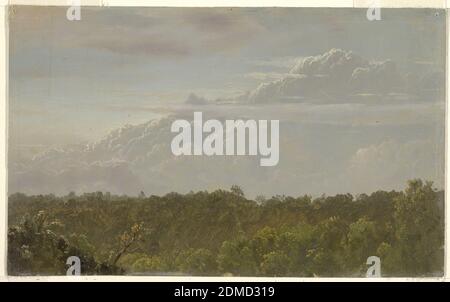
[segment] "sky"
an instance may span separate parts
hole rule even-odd
[[[81,8],[81,21],[67,21],[65,7],[14,7],[10,21],[9,153],[10,191],[23,191],[31,193],[101,190],[132,194],[142,188],[159,193],[225,187],[239,180],[248,194],[331,194],[348,191],[354,193],[385,189],[402,189],[407,179],[421,177],[434,181],[438,188],[443,185],[444,129],[445,11],[430,9],[381,9],[381,21],[367,21],[365,9],[284,8]],[[263,118],[280,120],[280,164],[271,170],[255,167],[253,159],[209,159],[173,158],[166,147],[171,138],[167,124],[171,116],[192,117],[194,111],[201,111],[211,118]],[[103,173],[87,181],[86,174],[101,166]],[[124,140],[115,150],[99,148],[107,140],[110,147],[120,140]],[[112,179],[121,178],[120,173],[131,176],[129,183]],[[219,171],[212,177],[202,176],[208,170]],[[66,149],[89,145],[89,151]]]

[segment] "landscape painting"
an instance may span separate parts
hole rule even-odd
[[[435,9],[380,9],[373,14],[362,8],[285,8],[105,7],[9,6],[8,193],[8,242],[7,269],[10,276],[97,275],[163,276],[293,277],[438,277],[444,275],[444,246],[446,10]]]

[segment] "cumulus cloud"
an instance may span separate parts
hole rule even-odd
[[[145,173],[151,173],[153,165],[165,160],[168,153],[161,151],[162,146],[169,146],[170,136],[168,119],[161,119],[134,126],[126,125],[112,131],[101,140],[85,145],[79,145],[69,148],[50,149],[34,157],[25,165],[10,163],[9,180],[9,192],[19,191],[27,193],[49,193],[64,194],[70,191],[85,192],[101,190],[116,193],[122,193],[133,194],[143,189],[142,178],[137,168],[144,160],[147,164]],[[144,187],[151,190],[158,190],[151,182],[147,182]]]
[[[332,49],[327,52],[320,55],[303,58],[289,71],[294,74],[315,75],[321,74],[324,75],[329,75],[333,77],[337,77],[344,76],[348,78],[352,73],[355,68],[362,66],[366,66],[367,62],[357,55],[349,51],[348,52],[341,49]]]
[[[413,178],[422,178],[436,181],[435,185],[438,187],[443,187],[444,172],[443,165],[443,156],[439,157],[439,154],[443,155],[443,151],[441,145],[437,145],[428,140],[415,140],[402,143],[396,140],[389,139],[378,144],[374,144],[364,147],[358,149],[350,159],[348,169],[346,174],[352,187],[356,186],[363,192],[376,190],[377,188],[400,189],[399,184]]]
[[[170,145],[173,136],[170,127],[175,118],[191,119],[193,114],[184,112],[164,118],[137,125],[127,125],[114,130],[101,139],[90,144],[50,150],[34,157],[24,165],[9,161],[9,192],[66,194],[71,191],[80,192],[106,191],[136,195],[141,189],[148,194],[164,194],[172,191],[187,192],[194,190],[212,190],[238,184],[243,187],[248,196],[284,194],[293,195],[349,192],[353,193],[368,192],[380,189],[402,189],[407,179],[418,177],[435,181],[438,188],[443,186],[443,144],[437,143],[435,138],[416,140],[387,139],[375,144],[361,145],[355,138],[354,128],[350,125],[322,125],[312,128],[300,118],[284,119],[280,120],[280,160],[277,166],[268,168],[259,166],[259,156],[173,156]],[[207,112],[204,118],[224,120],[223,111]],[[251,111],[257,120],[268,113]],[[240,118],[247,119],[249,114],[240,109]],[[367,136],[362,132],[359,137]],[[322,112],[322,118],[328,114]],[[308,115],[315,115],[310,111]]]
[[[288,73],[275,80],[262,83],[248,94],[244,100],[249,103],[257,104],[287,102],[301,102],[342,103],[358,101],[367,101],[367,95],[375,96],[379,100],[395,100],[401,97],[413,99],[421,91],[433,89],[442,89],[442,74],[433,74],[426,77],[414,79],[413,75],[402,75],[394,61],[388,59],[384,61],[370,61],[352,52],[339,49],[331,49],[323,54],[302,58],[292,67]]]
[[[395,63],[388,59],[387,61],[370,63],[365,67],[358,67],[353,70],[350,79],[350,84],[353,91],[357,92],[379,94],[385,94],[391,92],[404,92],[403,85],[403,80],[400,74],[397,70]]]
[[[186,192],[193,190],[214,189],[220,187],[228,187],[237,182],[256,188],[257,182],[260,178],[255,172],[255,167],[259,167],[259,159],[252,157],[177,157],[172,154],[170,147],[172,135],[169,127],[176,117],[172,116],[133,126],[127,125],[112,131],[101,140],[85,145],[80,145],[75,148],[68,148],[52,149],[36,156],[25,165],[20,165],[10,162],[9,180],[9,192],[13,193],[18,191],[32,194],[45,193],[66,194],[71,191],[79,192],[108,191],[112,193],[123,193],[135,195],[141,190],[154,194],[163,194],[171,191]]]

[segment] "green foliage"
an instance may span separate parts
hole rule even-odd
[[[351,265],[353,264],[360,263],[354,267],[350,267],[350,269],[358,270],[362,273],[366,268],[365,261],[369,256],[373,255],[380,243],[379,242],[378,237],[376,231],[375,223],[364,217],[359,219],[355,222],[350,225],[347,235],[345,243],[345,254],[347,258],[346,263]]]
[[[208,275],[217,270],[217,265],[215,256],[210,250],[202,248],[198,249],[193,249],[191,248],[181,252],[176,259],[177,266],[179,267],[181,271],[189,274],[196,275]]]
[[[264,255],[261,264],[261,274],[265,276],[274,276],[272,277],[280,276],[284,276],[288,274],[291,265],[290,264],[291,260],[284,252],[280,251],[273,251]]]
[[[444,247],[444,234],[442,230],[443,225],[440,221],[440,211],[439,211],[436,192],[433,190],[431,181],[424,183],[420,180],[413,180],[408,182],[408,186],[404,193],[403,193],[394,200],[395,204],[395,221],[396,225],[394,246],[396,251],[399,255],[399,264],[403,267],[405,275],[415,275],[427,271],[431,272],[440,270],[443,264],[442,254]]]
[[[295,198],[290,196],[258,197],[257,201],[246,198],[241,188],[235,185],[229,190],[191,192],[187,194],[170,193],[164,196],[146,196],[142,191],[138,197],[120,196],[100,192],[86,193],[79,196],[72,192],[66,196],[43,195],[29,196],[19,193],[9,196],[8,271],[14,275],[34,274],[47,275],[65,274],[67,256],[79,256],[82,263],[82,274],[210,275],[261,276],[364,276],[367,269],[366,260],[369,256],[381,257],[382,276],[422,276],[443,274],[444,240],[443,192],[436,192],[430,183],[412,179],[404,192],[382,191],[354,196],[347,194],[314,198],[307,195]]]
[[[144,256],[144,257],[137,259],[132,265],[132,270],[133,272],[142,273],[147,273],[164,272],[163,268],[164,266],[162,260],[157,256]]]
[[[252,250],[248,245],[248,241],[242,238],[231,241],[224,241],[218,255],[218,262],[219,268],[222,273],[244,276],[251,276],[258,275],[258,264],[256,260]]]
[[[242,197],[244,197],[244,193],[241,187],[237,185],[232,185],[230,191],[237,196]]]
[[[65,274],[66,268],[66,261],[69,256],[75,255],[79,257],[83,266],[85,273],[95,274],[100,271],[100,266],[89,252],[89,243],[85,242],[85,238],[82,237],[70,236],[78,241],[79,247],[68,241],[63,235],[57,235],[54,230],[63,225],[56,220],[50,221],[47,214],[43,211],[39,211],[36,215],[32,216],[26,215],[20,224],[9,228],[8,233],[8,265],[9,273],[13,275],[24,274],[54,275]]]

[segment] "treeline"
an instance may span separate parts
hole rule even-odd
[[[8,271],[10,275],[64,275],[67,269],[66,260],[68,256],[78,256],[81,260],[81,274],[205,275],[264,276],[364,276],[367,269],[366,259],[370,256],[378,256],[381,260],[382,276],[442,276],[444,263],[444,223],[443,192],[434,190],[430,182],[411,180],[403,192],[382,191],[354,196],[350,194],[312,198],[306,195],[301,197],[277,196],[267,199],[260,196],[254,200],[247,199],[238,185],[226,190],[192,192],[187,194],[170,193],[164,196],[146,196],[142,191],[139,197],[118,196],[100,192],[78,195],[71,193],[66,196],[42,195],[29,196],[19,193],[9,196]]]

